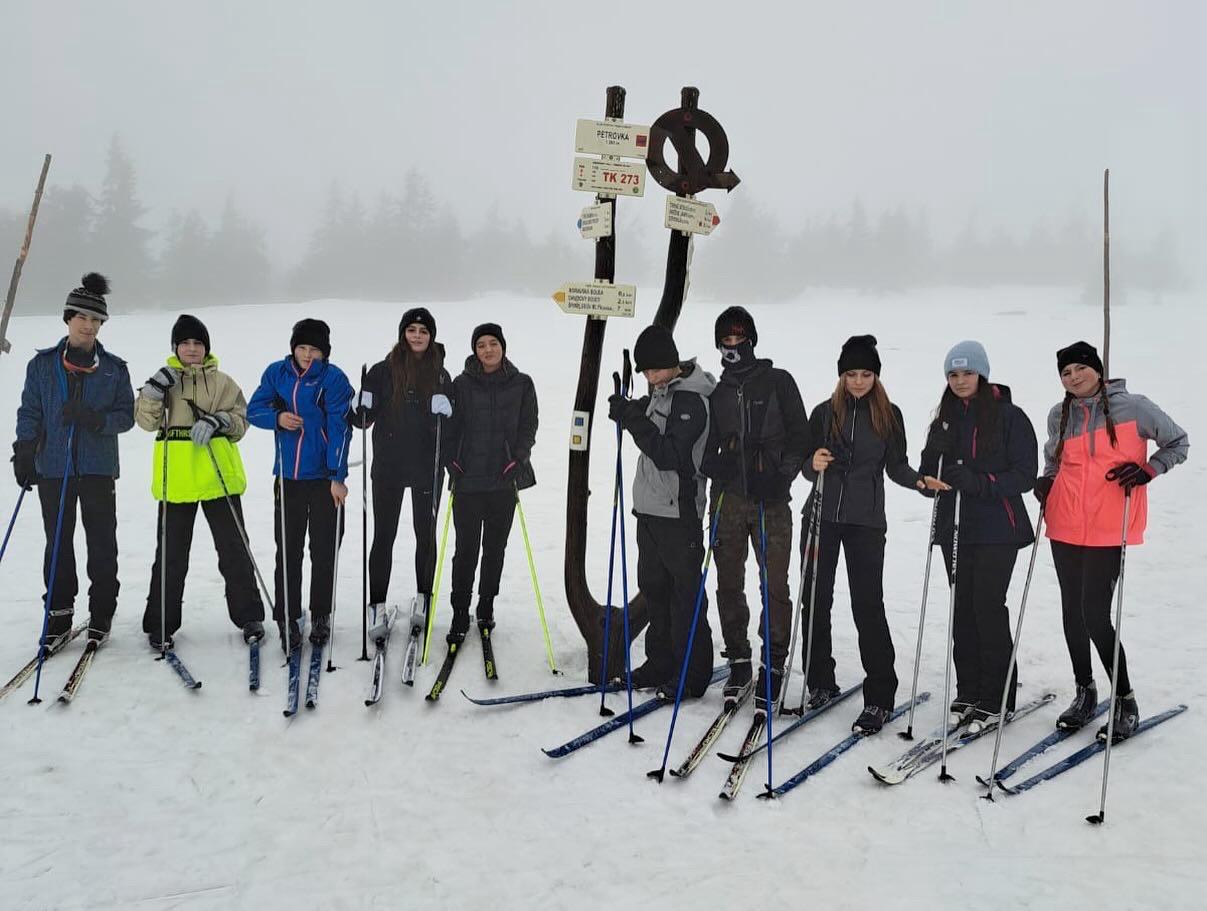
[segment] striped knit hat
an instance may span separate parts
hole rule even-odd
[[[68,294],[63,315],[63,322],[69,322],[76,313],[106,321],[109,317],[105,295],[109,293],[110,287],[108,281],[103,275],[93,272],[83,276],[80,287],[75,288]]]

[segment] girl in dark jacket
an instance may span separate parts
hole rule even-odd
[[[850,337],[843,346],[837,363],[839,379],[831,397],[815,407],[810,418],[810,448],[803,474],[816,484],[823,472],[826,480],[822,488],[817,576],[811,637],[807,632],[809,708],[819,708],[838,695],[831,639],[831,613],[835,578],[840,546],[845,556],[854,618],[865,677],[863,689],[864,709],[852,728],[867,734],[879,731],[893,708],[897,684],[894,668],[895,654],[885,613],[883,594],[883,570],[887,522],[884,507],[884,474],[901,486],[923,490],[929,481],[934,490],[944,486],[933,478],[925,479],[909,465],[901,412],[890,400],[879,378],[881,366],[874,335]],[[816,505],[816,493],[805,503],[801,542],[805,592],[812,590],[812,562],[806,548],[809,522]]]
[[[437,477],[436,439],[438,422],[453,415],[449,396],[451,380],[444,366],[444,347],[436,342],[436,322],[425,307],[407,310],[399,324],[398,341],[385,359],[375,364],[367,373],[353,421],[357,427],[373,427],[372,492],[374,535],[369,557],[369,600],[372,608],[386,602],[392,566],[392,556],[405,490],[411,488],[415,578],[419,593],[430,599],[435,563],[434,490],[439,491],[443,472]]]
[[[469,610],[480,547],[481,571],[478,587],[477,623],[482,631],[494,628],[493,601],[498,592],[506,545],[513,519],[517,492],[536,484],[530,458],[538,423],[537,399],[533,382],[506,358],[506,341],[500,326],[488,323],[476,327],[472,336],[472,353],[466,360],[464,369],[452,385],[457,408],[450,427],[448,467],[454,496],[453,514],[456,536],[450,597],[454,614],[447,640],[451,644],[463,641],[469,625]]]
[[[960,492],[961,510],[956,573],[953,641],[958,694],[949,708],[954,718],[984,725],[997,720],[1013,647],[1006,597],[1018,550],[1034,542],[1034,533],[1021,495],[1033,487],[1037,464],[1037,442],[1031,423],[1023,411],[1011,403],[1009,387],[989,382],[989,360],[983,347],[976,341],[963,341],[949,351],[943,364],[947,383],[923,453],[922,470],[933,475],[942,456],[941,479],[954,490],[939,497],[934,539],[941,544],[950,585],[956,491]],[[1015,690],[1011,686],[1006,710],[1013,711]]]

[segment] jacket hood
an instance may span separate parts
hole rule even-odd
[[[463,373],[467,376],[488,381],[508,379],[518,374],[518,370],[506,356],[503,357],[499,370],[492,374],[486,374],[479,360],[475,354],[471,354],[465,359]]]
[[[95,344],[98,357],[107,357],[122,365],[126,364],[125,360],[107,351],[101,342],[98,339]],[[42,349],[37,349],[36,354],[43,355],[55,352],[63,348],[67,341],[67,336],[63,336],[56,344]]]
[[[217,369],[219,362],[217,357],[211,353],[207,353],[201,363],[192,366],[205,372],[211,372]],[[178,370],[185,370],[190,369],[188,365],[184,365],[175,354],[168,356],[166,362],[168,366]]]
[[[759,358],[749,370],[742,372],[731,371],[728,367],[722,370],[720,382],[732,386],[738,386],[755,377],[759,376],[772,369],[773,361],[768,358]]]
[[[668,392],[683,391],[692,392],[707,397],[717,385],[717,380],[710,374],[695,363],[697,359],[693,358],[680,363],[681,374],[667,384]]]

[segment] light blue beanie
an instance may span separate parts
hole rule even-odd
[[[964,370],[974,371],[987,380],[990,376],[990,363],[985,349],[979,342],[972,340],[966,340],[958,343],[949,350],[944,361],[944,377],[955,371]]]

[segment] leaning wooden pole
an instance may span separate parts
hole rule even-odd
[[[25,261],[31,244],[33,232],[52,156],[46,153],[29,215],[23,242],[15,262],[6,297],[3,314],[0,318],[0,354],[7,353],[11,347],[7,337],[7,330],[15,302],[17,289]]]
[[[1105,373],[1104,380],[1110,377],[1110,236],[1109,183],[1109,169],[1105,169],[1104,173],[1103,190],[1103,210],[1104,214],[1103,233],[1103,259],[1104,321],[1103,364]]]

